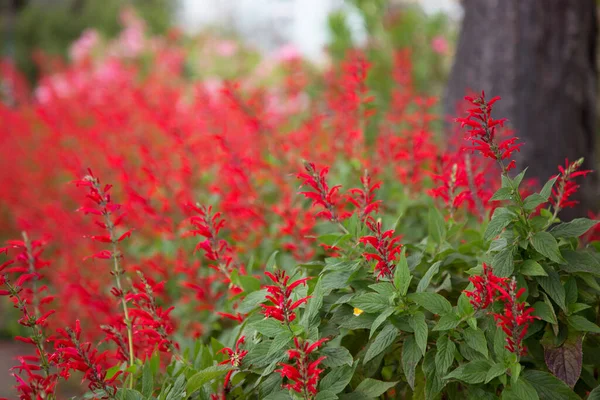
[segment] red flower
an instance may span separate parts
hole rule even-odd
[[[492,303],[494,302],[496,295],[500,289],[504,290],[503,287],[506,283],[508,279],[495,276],[491,267],[487,266],[484,262],[483,267],[483,274],[479,276],[471,276],[469,279],[474,286],[474,290],[470,291],[464,291],[465,295],[470,298],[470,302],[476,310],[485,309]]]
[[[303,297],[294,302],[291,297],[293,289],[302,284],[306,285],[306,281],[310,278],[302,278],[289,284],[290,277],[286,275],[286,271],[280,270],[273,274],[265,270],[265,275],[269,277],[274,283],[274,285],[269,285],[265,287],[269,293],[266,297],[273,305],[267,305],[261,304],[265,317],[271,317],[288,324],[295,320],[296,315],[293,310],[302,304],[307,302],[310,297]]]
[[[467,96],[465,100],[469,101],[475,107],[468,110],[468,116],[463,118],[457,118],[455,122],[460,122],[461,127],[468,127],[467,133],[469,134],[468,140],[472,141],[472,146],[467,149],[480,151],[483,155],[496,161],[502,165],[505,172],[515,167],[514,160],[509,162],[508,166],[504,167],[503,160],[510,158],[514,151],[520,151],[521,144],[516,143],[518,138],[514,137],[498,142],[496,136],[496,131],[497,127],[503,127],[506,119],[501,119],[495,120],[491,116],[493,105],[501,97],[495,97],[486,102],[484,91],[480,96],[475,98]]]
[[[555,208],[556,213],[562,209],[568,207],[574,207],[579,201],[568,199],[575,193],[576,193],[580,186],[574,182],[575,177],[585,176],[593,171],[589,170],[579,170],[583,162],[583,158],[571,163],[566,158],[565,162],[565,166],[558,166],[560,173],[552,190],[551,202]]]
[[[364,256],[368,261],[373,260],[377,261],[375,268],[378,278],[385,277],[391,279],[396,265],[396,257],[401,251],[402,245],[398,243],[401,237],[393,237],[394,230],[389,230],[382,233],[382,225],[380,221],[375,222],[372,218],[368,218],[365,223],[374,235],[365,236],[359,239],[360,242],[371,246],[377,251],[374,253],[364,253]]]
[[[526,288],[517,289],[516,279],[514,278],[507,284],[505,289],[501,287],[497,290],[500,292],[499,300],[504,301],[504,309],[502,313],[493,314],[498,326],[504,331],[507,336],[506,340],[507,342],[506,349],[520,356],[526,354],[527,349],[522,345],[522,341],[526,334],[530,325],[534,320],[540,318],[532,315],[534,308],[528,307],[525,302],[519,302],[519,298],[524,294]]]
[[[312,362],[309,355],[329,339],[325,338],[321,339],[311,344],[307,341],[303,341],[294,336],[295,349],[287,350],[291,360],[295,360],[295,365],[280,363],[281,369],[274,371],[279,373],[283,378],[287,378],[290,382],[284,385],[286,388],[305,395],[315,395],[317,392],[317,385],[319,376],[324,370],[318,368],[319,364],[327,357],[321,356]]]
[[[84,374],[83,379],[88,381],[88,388],[93,391],[102,390],[106,393],[102,398],[114,398],[117,389],[114,382],[122,371],[117,372],[111,379],[106,378],[107,373],[102,366],[107,357],[107,352],[100,352],[88,342],[80,342],[81,330],[78,320],[74,330],[70,328],[57,330],[59,336],[54,339],[54,343],[56,351],[52,356],[50,361],[55,362],[59,370],[60,376],[66,379],[70,378],[71,371],[79,371]]]
[[[153,283],[149,282],[141,272],[138,272],[141,282],[134,284],[134,292],[125,296],[126,300],[134,306],[130,311],[135,337],[138,342],[142,336],[144,339],[144,345],[147,355],[151,355],[157,347],[159,351],[175,353],[179,349],[179,345],[171,337],[175,329],[175,325],[170,315],[174,308],[173,306],[165,309],[157,304],[156,297],[156,293],[162,292],[165,282]]]
[[[357,209],[360,219],[363,220],[372,212],[378,212],[381,200],[375,200],[375,191],[380,188],[382,182],[371,183],[371,177],[365,170],[365,174],[361,178],[361,183],[363,184],[363,188],[354,188],[349,190],[350,194],[348,199]]]
[[[305,162],[304,166],[307,173],[301,173],[297,175],[298,178],[303,180],[302,186],[309,186],[315,191],[309,191],[299,192],[313,201],[313,206],[321,205],[324,210],[318,213],[317,216],[322,216],[333,222],[339,222],[339,217],[336,211],[336,195],[341,185],[334,186],[330,189],[327,183],[326,179],[329,168],[325,167],[321,171],[317,171],[314,163]]]

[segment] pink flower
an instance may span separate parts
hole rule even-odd
[[[433,38],[431,42],[431,47],[434,52],[441,55],[444,55],[448,53],[449,49],[448,41],[442,36],[438,35]]]

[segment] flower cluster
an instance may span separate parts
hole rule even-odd
[[[170,352],[175,354],[179,348],[178,343],[174,342],[171,337],[175,329],[174,322],[170,316],[174,308],[173,306],[166,309],[157,304],[156,294],[161,293],[164,289],[165,281],[154,283],[149,282],[142,272],[138,271],[140,282],[133,285],[133,293],[126,294],[126,300],[131,303],[133,307],[130,312],[134,329],[134,335],[136,339],[145,338],[146,343],[144,347],[148,352],[157,349],[162,352]]]
[[[309,356],[329,339],[323,338],[312,343],[294,337],[295,348],[288,350],[289,358],[295,361],[295,364],[280,364],[281,368],[277,371],[282,377],[287,378],[290,382],[284,385],[285,387],[298,393],[302,394],[307,398],[317,394],[317,386],[319,375],[324,371],[319,368],[319,364],[327,357],[322,356],[313,361]]]
[[[396,257],[401,253],[402,245],[398,242],[402,239],[398,236],[394,237],[394,229],[382,231],[382,225],[381,221],[375,221],[369,217],[365,222],[372,234],[360,238],[360,243],[369,244],[376,252],[365,252],[364,257],[369,261],[373,260],[377,261],[375,269],[378,279],[383,278],[392,279],[396,263]]]
[[[502,313],[495,313],[494,316],[498,326],[503,330],[507,337],[506,339],[507,343],[506,348],[511,352],[521,356],[527,353],[527,348],[521,343],[528,331],[529,325],[535,320],[541,318],[531,315],[534,309],[518,299],[525,293],[525,288],[517,289],[516,279],[513,277],[503,288],[499,288],[500,296],[497,298],[504,303],[504,308]]]
[[[483,91],[480,96],[476,97],[468,96],[464,98],[474,107],[468,110],[468,116],[456,119],[461,125],[461,127],[468,126],[468,140],[472,141],[472,146],[467,149],[479,151],[485,157],[491,158],[499,163],[503,166],[503,170],[509,171],[516,166],[515,160],[511,160],[506,168],[503,163],[503,160],[510,158],[515,151],[520,151],[521,143],[517,143],[518,138],[512,137],[498,142],[497,137],[497,127],[503,127],[507,119],[493,119],[491,115],[494,103],[501,99],[499,97],[495,97],[488,101],[485,98],[485,94]]]
[[[60,371],[60,376],[65,379],[69,378],[72,371],[78,371],[83,373],[83,379],[89,382],[88,386],[90,390],[105,393],[99,398],[106,399],[116,399],[116,387],[115,382],[122,372],[118,371],[111,377],[107,379],[107,373],[103,366],[108,355],[108,351],[100,351],[96,348],[93,348],[91,343],[81,341],[81,330],[79,321],[77,321],[74,329],[69,328],[63,329],[57,329],[58,336],[54,341],[56,352],[52,360],[55,361]]]
[[[265,270],[265,274],[274,284],[265,287],[269,294],[266,296],[266,300],[270,301],[272,305],[261,304],[265,317],[271,317],[279,321],[289,324],[296,319],[296,314],[294,310],[308,301],[309,297],[303,297],[295,301],[292,298],[292,293],[295,288],[303,284],[305,285],[309,278],[302,278],[290,283],[290,278],[283,269],[272,273]]]
[[[567,158],[565,161],[565,166],[559,165],[558,168],[560,173],[557,177],[556,185],[553,189],[550,201],[554,207],[556,214],[562,209],[569,207],[574,207],[578,202],[578,201],[570,199],[578,190],[580,186],[573,180],[580,176],[585,176],[593,171],[589,170],[579,170],[584,160],[580,159],[570,163]]]
[[[326,179],[329,169],[328,167],[325,167],[319,171],[316,168],[314,163],[305,162],[304,167],[307,172],[298,174],[298,178],[303,180],[302,185],[311,187],[314,191],[304,191],[300,193],[313,201],[313,206],[321,205],[324,209],[316,215],[321,216],[333,222],[339,222],[339,217],[336,208],[337,208],[336,195],[342,185],[337,185],[329,189]]]
[[[375,200],[376,191],[380,188],[381,182],[372,183],[372,178],[366,170],[365,173],[361,178],[362,188],[353,188],[349,190],[348,201],[352,203],[356,208],[360,219],[363,220],[369,216],[373,212],[377,213],[381,204],[381,200]]]
[[[15,339],[35,346],[35,354],[18,357],[19,365],[12,369],[19,373],[13,375],[17,381],[16,387],[21,399],[48,398],[54,398],[59,375],[51,369],[52,352],[48,350],[48,339],[46,330],[48,317],[55,313],[55,309],[44,310],[45,305],[53,301],[53,296],[46,294],[47,285],[38,286],[38,282],[42,277],[39,270],[50,263],[41,259],[41,255],[44,250],[44,241],[30,240],[27,234],[23,232],[23,240],[13,240],[8,242],[8,247],[0,249],[0,253],[13,249],[17,251],[17,255],[13,259],[0,264],[0,287],[5,286],[8,290],[0,290],[0,296],[9,296],[14,307],[19,310],[21,317],[18,322],[29,330],[28,337],[17,336]],[[13,284],[9,276],[15,276]]]
[[[229,364],[239,370],[241,366],[244,358],[249,352],[246,350],[242,350],[241,347],[245,342],[245,336],[241,336],[236,342],[235,346],[235,350],[228,347],[226,347],[220,350],[219,353],[227,354],[229,358],[221,362],[220,365]],[[230,370],[226,375],[224,380],[223,389],[224,393],[223,394],[224,399],[228,390],[231,377],[235,370]]]
[[[518,300],[525,292],[525,288],[517,289],[517,284],[515,278],[510,279],[494,276],[492,268],[483,263],[483,274],[479,276],[474,276],[469,279],[475,288],[470,291],[464,291],[465,295],[470,298],[470,302],[476,310],[480,310],[487,309],[494,301],[499,301],[503,303],[503,311],[500,313],[492,313],[498,327],[502,329],[507,336],[506,341],[507,342],[506,349],[520,356],[526,354],[527,349],[523,346],[522,342],[528,330],[529,326],[534,320],[539,318],[532,315],[534,308],[528,307],[526,302]]]
[[[484,263],[483,264],[483,271],[482,275],[476,275],[469,278],[474,287],[474,289],[470,291],[465,290],[464,293],[468,297],[475,310],[486,309],[494,302],[500,288],[507,283],[507,279],[495,276],[492,267]]]

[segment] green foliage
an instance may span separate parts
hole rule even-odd
[[[64,0],[47,4],[43,2],[30,2],[17,16],[14,38],[15,42],[14,48],[17,65],[32,80],[36,78],[38,72],[32,58],[32,53],[36,50],[42,50],[46,53],[66,57],[68,49],[72,42],[78,38],[85,29],[92,28],[98,30],[100,34],[106,37],[113,37],[122,29],[119,20],[119,14],[123,7],[129,5],[134,7],[146,24],[148,30],[153,33],[164,33],[171,26],[174,9],[174,3],[168,0],[105,0],[101,1],[87,0]]]

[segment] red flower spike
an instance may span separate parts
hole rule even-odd
[[[375,200],[376,191],[380,188],[382,182],[372,183],[371,181],[371,177],[365,170],[365,174],[361,178],[361,183],[363,184],[363,188],[354,188],[349,190],[348,201],[353,204],[356,208],[360,219],[363,220],[372,213],[377,213],[382,200]]]
[[[271,317],[288,324],[295,320],[296,316],[294,310],[301,305],[308,301],[309,296],[301,298],[293,302],[291,297],[293,289],[302,284],[306,285],[308,278],[302,278],[289,284],[289,278],[284,270],[279,270],[274,274],[265,270],[265,275],[273,281],[274,285],[269,285],[265,286],[269,294],[265,297],[274,305],[269,305],[261,304],[265,317]]]
[[[556,215],[562,208],[573,207],[579,202],[569,198],[578,191],[580,185],[576,184],[574,180],[577,177],[582,176],[584,177],[593,171],[589,170],[579,170],[583,162],[583,158],[571,163],[566,158],[564,167],[560,166],[558,168],[560,173],[552,190],[552,195],[549,200],[554,207]]]
[[[493,159],[502,165],[505,173],[517,165],[511,160],[506,167],[501,161],[510,158],[515,151],[519,152],[522,144],[516,142],[519,138],[509,138],[498,143],[496,135],[497,127],[503,127],[506,119],[495,120],[491,116],[493,105],[501,97],[495,97],[487,102],[483,91],[480,96],[475,98],[468,96],[464,98],[476,107],[468,110],[468,116],[461,118],[457,118],[455,121],[460,123],[462,128],[467,127],[468,139],[473,145],[467,149],[479,151],[483,156]]]
[[[522,341],[526,335],[529,327],[533,321],[541,318],[531,315],[534,310],[532,307],[527,307],[527,303],[519,301],[519,297],[524,293],[524,289],[517,290],[516,280],[513,276],[513,279],[505,285],[507,289],[500,291],[499,300],[504,301],[504,309],[502,313],[493,314],[498,327],[502,329],[507,336],[506,341],[507,342],[506,349],[518,356],[526,355],[527,349],[522,345]]]
[[[464,291],[465,295],[469,298],[471,303],[476,311],[481,309],[485,309],[489,307],[489,305],[493,303],[499,291],[503,290],[507,282],[507,278],[503,278],[495,276],[491,267],[484,263],[483,266],[483,274],[479,276],[471,276],[469,279],[474,286],[474,290],[470,291]]]
[[[321,339],[311,344],[307,341],[302,341],[296,337],[294,338],[295,348],[288,351],[290,359],[296,362],[293,364],[280,363],[281,369],[274,371],[279,373],[284,378],[290,382],[283,385],[288,389],[300,393],[316,395],[319,376],[324,370],[318,368],[319,364],[326,358],[323,356],[318,358],[312,362],[310,355],[329,339],[325,338]]]
[[[402,246],[399,242],[401,237],[393,237],[394,231],[390,230],[382,232],[382,226],[380,221],[376,222],[370,217],[365,220],[367,226],[374,235],[365,236],[359,239],[359,242],[372,247],[377,251],[374,253],[369,253],[365,252],[363,255],[368,261],[373,260],[377,261],[375,268],[379,280],[383,277],[388,279],[392,279],[396,263],[396,258],[401,252]]]
[[[296,176],[303,181],[302,186],[309,186],[314,191],[304,191],[299,193],[313,201],[313,206],[321,206],[324,210],[316,214],[334,222],[339,222],[339,217],[337,213],[337,202],[336,195],[342,185],[335,186],[329,189],[326,179],[329,168],[325,167],[319,172],[314,163],[304,162],[306,173],[301,173]]]

